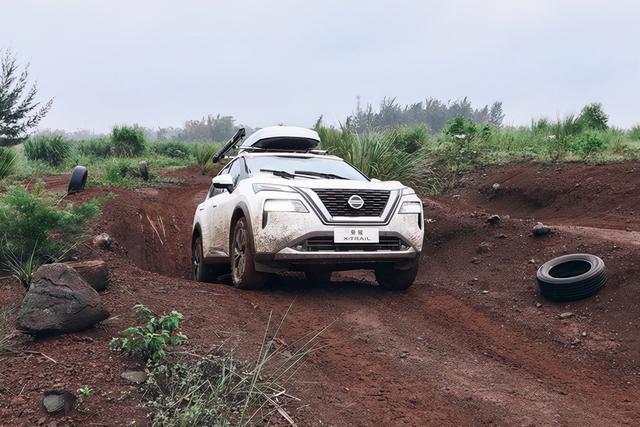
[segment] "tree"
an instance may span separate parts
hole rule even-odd
[[[608,127],[608,115],[604,111],[601,103],[592,103],[587,105],[583,108],[579,117],[580,122],[586,127],[590,129],[599,130],[606,130]]]
[[[27,138],[28,132],[36,126],[48,112],[51,107],[53,98],[43,105],[36,101],[37,87],[35,83],[28,89],[28,65],[21,71],[11,51],[7,50],[0,53],[0,146],[9,146],[18,144]]]
[[[491,107],[489,113],[489,118],[488,123],[498,128],[502,127],[502,123],[505,116],[503,112],[502,106],[502,102],[494,102]]]

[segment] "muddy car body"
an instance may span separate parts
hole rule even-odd
[[[197,280],[208,280],[230,268],[235,286],[250,288],[262,286],[265,273],[288,271],[304,271],[311,280],[328,281],[332,270],[373,269],[380,284],[389,288],[404,289],[411,285],[415,276],[424,236],[424,221],[421,201],[413,190],[397,181],[382,182],[370,179],[341,158],[313,150],[320,141],[316,132],[307,129],[287,127],[272,127],[256,132],[240,145],[240,153],[227,164],[213,180],[206,198],[196,209],[193,226],[193,255],[194,275]]]

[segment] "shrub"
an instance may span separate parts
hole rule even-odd
[[[142,129],[135,127],[120,126],[122,127],[117,126],[113,128],[111,137],[113,154],[120,157],[133,157],[141,154],[145,148],[145,142],[144,133]]]
[[[220,150],[220,146],[216,144],[197,144],[195,147],[195,152],[196,160],[200,168],[203,175],[213,168],[214,165],[212,161],[212,157]]]
[[[608,115],[604,111],[601,103],[592,103],[587,105],[582,109],[579,119],[585,127],[589,129],[600,130],[606,130],[608,127]]]
[[[119,159],[112,159],[106,162],[104,166],[104,176],[107,183],[116,186],[125,186],[127,180],[141,178],[141,174],[139,166],[137,162],[127,159],[117,158]]]
[[[97,138],[95,139],[85,140],[77,142],[77,151],[81,154],[87,156],[92,156],[104,158],[110,156],[112,152],[112,143],[109,139],[105,138]]]
[[[477,128],[476,123],[470,120],[460,116],[458,116],[448,121],[443,129],[443,133],[453,139],[458,140],[465,140],[470,141],[476,136]]]
[[[587,156],[601,151],[605,148],[605,138],[603,133],[595,130],[587,130],[579,134],[569,138],[568,145],[569,150],[580,154],[587,155]]]
[[[184,143],[176,142],[158,142],[151,144],[151,150],[155,153],[164,156],[172,158],[177,158],[184,159],[189,157],[192,153],[192,149],[190,145]]]
[[[110,347],[113,351],[125,351],[130,355],[140,358],[147,362],[157,362],[165,357],[167,347],[181,344],[186,342],[187,337],[179,331],[180,322],[183,318],[182,314],[174,310],[168,315],[163,315],[159,317],[145,305],[141,304],[134,305],[136,326],[131,326],[120,332],[125,338],[111,338]]]
[[[11,148],[0,147],[0,180],[4,179],[15,172],[15,163],[17,156],[17,154],[15,150]]]
[[[628,132],[628,136],[631,140],[636,141],[640,141],[640,124],[633,126]]]
[[[69,204],[61,208],[58,207],[60,201],[55,194],[44,191],[42,184],[37,184],[33,191],[29,191],[22,187],[11,187],[4,193],[0,194],[0,256],[6,269],[7,268],[27,286],[29,277],[41,260],[57,260],[65,256],[85,235],[84,225],[99,214],[101,199],[93,199],[76,207]]]
[[[42,161],[52,166],[57,166],[61,165],[71,152],[71,145],[69,141],[65,140],[62,136],[56,135],[52,136],[40,136],[31,138],[24,143],[24,152],[27,159],[31,160]]]

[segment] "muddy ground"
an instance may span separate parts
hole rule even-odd
[[[111,233],[117,243],[111,252],[83,247],[82,258],[105,258],[111,270],[111,287],[101,295],[113,316],[94,330],[47,339],[18,338],[18,349],[45,353],[52,360],[36,354],[0,355],[0,425],[30,425],[52,421],[41,409],[42,390],[56,386],[74,390],[89,384],[96,392],[73,417],[55,419],[75,425],[106,425],[147,424],[140,391],[119,378],[122,372],[136,363],[108,351],[107,341],[129,323],[132,305],[141,301],[160,313],[175,308],[185,314],[184,327],[192,349],[203,351],[219,345],[235,349],[242,358],[251,359],[257,353],[270,312],[279,319],[292,304],[280,337],[284,343],[292,342],[313,330],[331,325],[319,340],[323,348],[312,356],[287,391],[301,399],[286,408],[299,425],[438,425],[603,426],[640,424],[640,256],[640,163],[622,163],[598,166],[570,164],[548,166],[524,164],[488,168],[473,175],[451,194],[425,201],[427,223],[425,249],[417,282],[408,291],[396,293],[379,289],[368,272],[336,273],[330,286],[309,286],[297,275],[278,276],[261,292],[238,291],[227,284],[201,284],[189,280],[190,230],[194,206],[203,199],[211,179],[192,168],[172,173],[188,184],[135,191],[115,190],[117,197],[107,203],[94,231]],[[598,295],[579,302],[558,304],[544,300],[538,292],[534,274],[539,265],[552,257],[571,252],[587,252],[602,256],[610,272],[608,284]],[[0,287],[0,304],[18,305],[24,290],[6,279]],[[537,220],[555,226],[555,234],[534,239],[529,232]],[[80,200],[108,192],[102,189],[92,189],[71,199]],[[497,226],[486,224],[487,215],[497,213],[503,217]],[[559,313],[574,312],[575,316],[561,321]],[[48,185],[53,189],[63,184],[52,178]],[[477,251],[482,242],[489,252]]]

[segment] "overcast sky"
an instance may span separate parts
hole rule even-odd
[[[22,63],[31,62],[31,77],[38,80],[41,98],[55,97],[54,106],[41,127],[106,131],[114,124],[140,124],[148,127],[181,125],[185,120],[218,113],[232,115],[245,125],[260,126],[282,123],[310,127],[321,113],[329,123],[337,123],[354,109],[357,97],[377,105],[384,96],[395,96],[403,104],[434,97],[445,100],[468,96],[475,106],[503,100],[507,124],[528,124],[531,118],[577,112],[586,102],[601,101],[616,126],[628,126],[640,122],[640,2],[623,0],[607,1],[574,0],[392,1],[362,0],[249,1],[67,0],[0,0],[0,47],[11,48]]]

